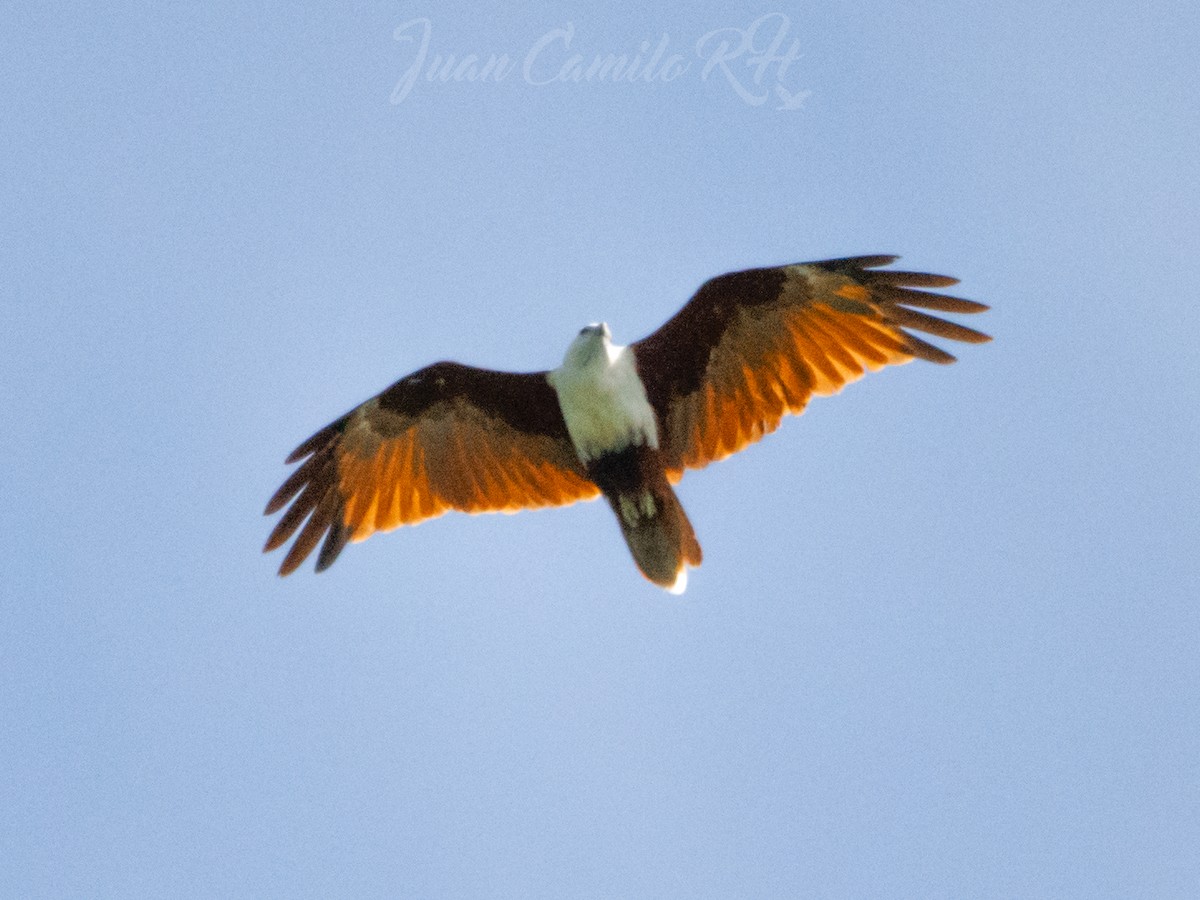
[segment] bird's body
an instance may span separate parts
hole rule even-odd
[[[568,349],[562,365],[546,375],[556,395],[573,446],[588,475],[609,500],[634,559],[647,578],[677,594],[686,588],[686,566],[700,564],[700,549],[689,520],[666,478],[661,460],[657,420],[638,371],[633,348],[613,344],[607,323],[585,327]]]
[[[597,456],[641,444],[657,449],[659,445],[657,421],[636,368],[633,349],[613,344],[608,328],[605,324],[585,327],[568,349],[561,366],[547,374],[548,381],[555,390],[568,433],[582,463],[586,463]]]
[[[908,327],[951,339],[980,342],[988,336],[910,307],[965,313],[982,312],[984,305],[919,289],[954,284],[949,277],[894,271],[873,271],[895,257],[871,256],[736,272],[707,281],[677,315],[649,337],[630,346],[614,345],[607,325],[590,325],[570,344],[560,367],[544,373],[501,373],[443,361],[412,374],[310,437],[287,460],[304,461],[267,504],[268,514],[290,504],[264,548],[274,550],[300,530],[279,571],[288,575],[323,540],[316,568],[328,568],[347,542],[457,509],[466,512],[505,511],[575,502],[603,494],[608,499],[635,561],[647,579],[674,592],[683,591],[688,567],[700,565],[701,553],[693,528],[671,486],[685,471],[725,457],[775,429],[784,415],[800,413],[812,395],[834,393],[869,370],[919,357],[944,364],[954,358],[906,331]]]

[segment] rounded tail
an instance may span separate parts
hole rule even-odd
[[[636,491],[609,494],[608,499],[616,515],[628,547],[639,569],[647,579],[674,594],[681,594],[686,587],[688,567],[700,566],[702,559],[702,551],[692,526],[677,496],[665,478],[660,476],[655,482]]]

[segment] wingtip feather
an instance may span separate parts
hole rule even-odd
[[[833,271],[849,269],[874,269],[893,264],[901,258],[897,255],[887,254],[873,254],[858,256],[830,259],[808,264],[824,268]]]
[[[906,348],[915,357],[931,362],[943,365],[951,364],[957,362],[957,357],[926,341],[913,335],[906,331],[902,331],[906,339]]]

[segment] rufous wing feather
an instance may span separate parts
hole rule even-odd
[[[472,368],[454,363],[439,363],[414,373],[314,434],[292,453],[288,461],[301,463],[266,505],[267,515],[286,508],[263,548],[271,552],[297,535],[279,570],[288,575],[324,540],[316,562],[318,572],[330,566],[348,542],[457,510],[469,513],[500,512],[567,504],[596,497],[600,493],[578,462],[554,394],[543,373],[513,374]]]
[[[931,315],[921,310],[968,314],[987,310],[983,304],[923,289],[953,286],[958,281],[947,276],[882,269],[897,257],[876,255],[735,272],[708,280],[677,315],[634,347],[638,368],[664,431],[660,443],[669,477],[678,481],[685,469],[701,467],[732,454],[777,428],[785,415],[801,413],[813,395],[831,395],[867,372],[919,358],[942,364],[955,361],[952,355],[912,333],[918,331],[943,339],[975,343],[991,340],[985,333]]]

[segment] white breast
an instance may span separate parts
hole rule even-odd
[[[564,365],[549,373],[549,381],[556,391],[569,434],[581,460],[585,463],[601,455],[620,450],[632,445],[645,444],[658,449],[658,434],[656,418],[636,369],[633,353],[628,347],[613,345],[605,341],[594,353],[582,354],[568,352]]]

